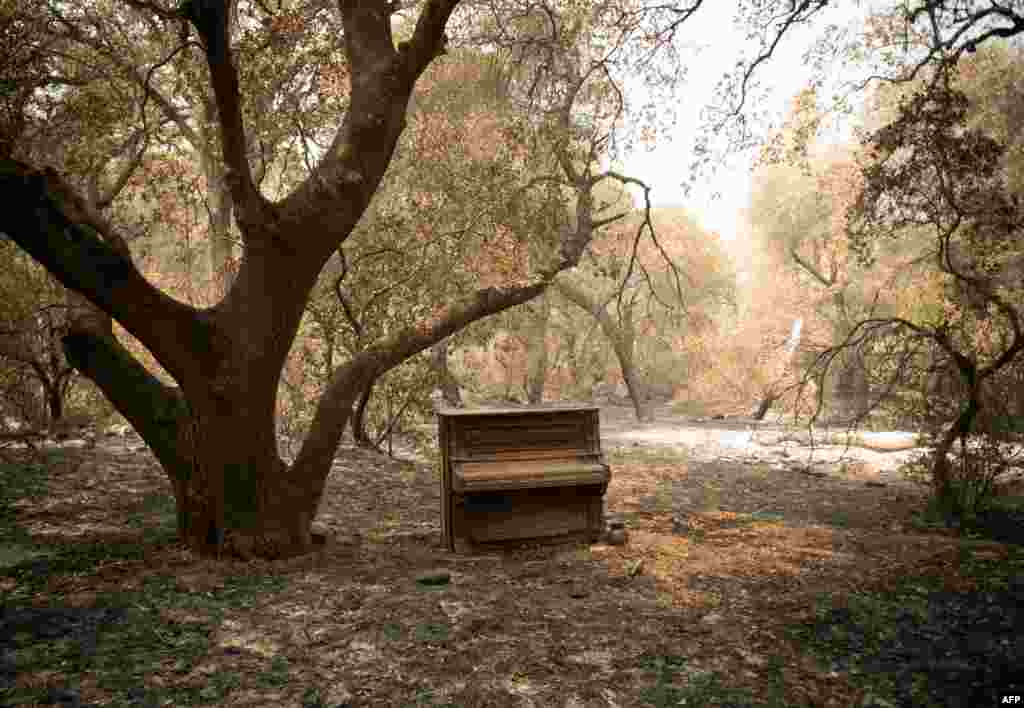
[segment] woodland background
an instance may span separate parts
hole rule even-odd
[[[1022,189],[1024,174],[1024,3],[1019,0],[883,0],[858,4],[864,23],[834,24],[829,0],[736,0],[736,62],[702,62],[692,43],[722,43],[719,32],[692,30],[711,0],[418,0],[0,0],[0,690],[3,704],[86,706],[621,706],[983,706],[1024,695],[1024,565],[1021,482],[996,487],[1018,471],[1024,423]],[[442,548],[437,457],[418,464],[379,455],[391,435],[429,431],[435,405],[598,401],[606,434],[629,413],[680,428],[710,417],[743,416],[741,422],[705,421],[716,433],[774,429],[776,445],[760,456],[604,441],[612,475],[604,503],[628,527],[629,542],[517,547],[462,555]],[[918,431],[923,455],[900,472],[846,458],[812,465],[821,431],[755,423],[778,417],[796,424]],[[737,234],[707,233],[686,189],[747,150],[757,156],[752,196]],[[776,50],[801,32],[815,40],[804,58],[814,77],[777,121],[764,114]],[[723,72],[690,154],[667,153],[664,139],[690,95],[686,72]],[[652,208],[650,187],[622,167],[636,150],[652,150],[679,165],[680,204]]]
[[[1024,255],[1020,249],[1024,54],[1013,36],[1017,14],[966,15],[932,2],[917,8],[878,8],[855,43],[823,42],[850,63],[872,59],[897,79],[862,85],[857,107],[827,99],[814,85],[795,96],[785,122],[760,136],[756,183],[743,232],[728,240],[703,230],[685,207],[651,209],[640,181],[607,167],[629,149],[657,147],[658,127],[679,97],[668,63],[643,61],[667,47],[698,3],[662,17],[637,5],[473,3],[453,19],[446,51],[426,68],[406,109],[407,123],[382,182],[357,224],[327,261],[310,295],[278,384],[276,425],[285,447],[303,438],[339,364],[448,313],[449,305],[475,289],[520,287],[536,281],[537,266],[557,247],[551,235],[580,227],[581,203],[595,215],[579,258],[536,297],[474,322],[361,383],[351,409],[351,429],[360,443],[379,447],[389,432],[419,430],[431,417],[435,388],[449,404],[629,399],[640,418],[655,400],[692,415],[789,414],[797,419],[922,430],[939,444],[932,470],[943,489],[955,441],[983,487],[1010,467],[1005,444],[1020,430],[1024,407],[1020,306]],[[42,3],[2,0],[3,155],[55,169],[126,238],[132,263],[149,283],[200,312],[229,293],[245,253],[228,166],[220,157],[228,133],[198,45],[178,40],[172,9],[143,2]],[[352,66],[333,38],[346,32],[326,3],[295,1],[268,7],[259,2],[230,3],[229,29],[247,132],[242,137],[253,181],[266,199],[283,198],[326,154],[337,117],[349,107]],[[76,299],[15,243],[3,237],[0,282],[0,411],[10,427],[51,428],[116,419],[116,410],[92,382],[67,361],[62,344]],[[662,104],[630,105],[620,77],[644,65],[646,85],[663,90]],[[114,320],[114,336],[165,385],[176,383],[149,351]],[[414,34],[415,7],[387,9],[399,50]],[[777,34],[825,4],[794,4]],[[855,127],[839,142],[824,137],[837,118]],[[766,50],[742,67],[738,84],[742,90]],[[983,453],[968,451],[967,436],[982,432]],[[1003,32],[986,29],[1003,18],[1012,23]],[[662,33],[635,31],[649,21]],[[761,21],[762,47],[772,23]]]

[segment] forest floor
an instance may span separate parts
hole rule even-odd
[[[1024,665],[1024,546],[958,534],[922,520],[926,491],[903,481],[885,465],[862,460],[790,465],[798,450],[744,457],[681,445],[670,431],[694,427],[683,421],[630,424],[627,410],[602,410],[602,432],[613,473],[606,509],[624,516],[629,535],[626,545],[533,545],[452,555],[441,547],[437,465],[398,461],[352,447],[340,448],[317,523],[329,541],[312,556],[277,563],[199,560],[176,542],[170,489],[148,449],[130,441],[104,439],[93,449],[49,446],[37,460],[0,462],[0,705],[223,706],[526,706],[565,708],[655,706],[987,706],[1024,691],[1013,671]],[[747,429],[718,421],[696,427]],[[663,440],[649,439],[655,428],[669,431]]]

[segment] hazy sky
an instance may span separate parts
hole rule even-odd
[[[743,42],[743,31],[732,26],[736,3],[732,0],[718,0],[707,4],[688,23],[683,38],[702,47],[687,75],[687,82],[681,93],[686,103],[678,108],[677,123],[668,139],[663,138],[652,152],[639,150],[624,162],[625,171],[644,180],[652,186],[652,200],[656,206],[683,205],[696,215],[707,229],[719,231],[725,239],[732,239],[737,231],[737,221],[748,204],[750,195],[749,156],[737,158],[732,166],[720,169],[704,188],[695,188],[688,201],[684,201],[681,184],[687,175],[686,170],[692,159],[692,145],[701,110],[713,98],[713,89],[724,69],[735,64]],[[771,61],[761,66],[759,75],[762,85],[770,90],[767,107],[781,118],[793,96],[807,84],[811,77],[811,69],[803,62],[803,56],[826,21],[844,25],[857,20],[862,12],[850,3],[844,9],[822,16],[813,26],[787,36]],[[716,200],[710,196],[718,190],[722,197]]]

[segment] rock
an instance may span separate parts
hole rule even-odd
[[[607,515],[605,532],[602,540],[609,545],[624,545],[628,539],[628,535],[625,529],[625,521],[622,515],[617,513]]]
[[[723,614],[712,612],[705,615],[700,621],[704,624],[713,626],[718,623],[723,619]]]
[[[607,532],[606,537],[606,542],[610,545],[614,545],[616,546],[625,544],[628,538],[627,532],[623,529],[619,528],[620,529],[612,529]]]

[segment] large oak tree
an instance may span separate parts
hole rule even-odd
[[[206,91],[195,93],[215,128],[193,141],[206,178],[224,185],[215,209],[221,235],[230,217],[242,243],[242,257],[220,300],[208,308],[191,307],[153,286],[133,262],[128,239],[90,195],[77,189],[76,176],[34,163],[23,155],[0,155],[0,186],[7,205],[0,217],[0,230],[81,298],[62,343],[69,363],[95,383],[136,429],[159,460],[174,489],[181,538],[198,551],[270,556],[305,552],[312,544],[310,525],[354,401],[382,373],[477,320],[529,300],[543,292],[559,272],[574,267],[598,227],[613,217],[597,214],[592,188],[610,175],[596,167],[611,144],[606,128],[622,123],[625,108],[618,85],[597,85],[614,74],[612,56],[629,56],[633,67],[665,67],[655,60],[702,2],[595,4],[592,16],[606,23],[601,32],[581,21],[588,5],[540,2],[525,10],[511,1],[504,21],[496,3],[467,3],[467,16],[484,5],[497,21],[482,42],[505,50],[529,82],[524,94],[534,105],[538,122],[564,138],[553,143],[561,183],[572,189],[571,216],[551,238],[554,248],[524,276],[484,285],[454,300],[437,303],[430,317],[391,331],[363,347],[333,372],[296,458],[289,466],[279,456],[274,424],[279,380],[309,298],[326,263],[351,234],[377,192],[407,122],[407,108],[421,74],[444,52],[457,0],[427,0],[409,8],[383,1],[310,2],[316,13],[328,11],[342,31],[328,44],[344,57],[345,108],[325,117],[334,133],[300,176],[274,193],[262,186],[266,141],[254,140],[250,125],[282,107],[251,100],[261,81],[273,80],[274,62],[257,63],[293,46],[281,38],[319,29],[302,25],[302,16],[277,18],[265,2],[245,3],[247,10],[264,17],[265,41],[252,47],[237,39],[240,0],[187,0],[175,9],[157,0],[122,0],[90,4],[77,19],[68,18],[63,3],[46,4],[66,43],[97,44],[97,80],[125,81],[125,62],[116,53],[154,35],[179,36],[171,51],[134,78],[141,117],[168,96],[150,89],[166,69],[177,70],[176,57],[197,51],[205,60]],[[769,58],[782,33],[823,9],[825,0],[786,1],[765,10],[753,36],[760,41],[751,69]],[[112,334],[113,319],[145,345],[177,385],[162,383]],[[118,31],[118,43],[104,43],[101,13],[132,11],[142,20]],[[414,12],[409,38],[397,43],[392,35],[392,14]],[[184,105],[172,92],[170,106],[158,106],[172,124]],[[537,34],[556,27],[564,10],[573,20],[567,32],[549,32],[542,43]],[[584,29],[594,41],[582,54],[575,45]],[[184,75],[178,92],[195,86],[195,76]],[[184,117],[177,124],[183,134],[193,125]],[[580,109],[588,113],[585,122],[574,119]],[[209,164],[211,143],[218,165]]]

